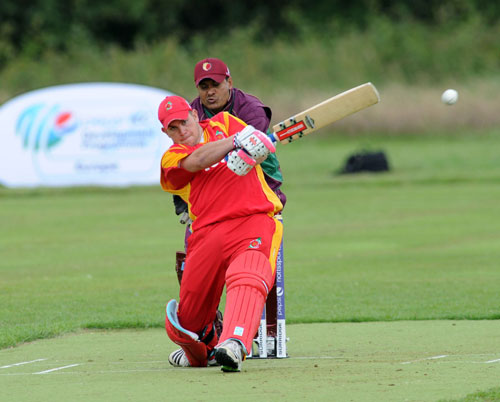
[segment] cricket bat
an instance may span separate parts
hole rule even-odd
[[[271,136],[275,141],[279,141],[283,144],[289,143],[313,132],[325,126],[366,108],[379,102],[380,98],[378,91],[373,84],[369,82],[353,88],[341,93],[318,104],[281,122],[273,126],[273,132]]]

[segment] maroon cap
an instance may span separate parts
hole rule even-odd
[[[160,103],[158,111],[158,119],[162,124],[164,128],[168,128],[170,123],[175,120],[187,120],[189,113],[192,109],[188,102],[180,96],[168,96]]]
[[[216,58],[207,58],[198,62],[195,67],[194,74],[194,78],[196,86],[204,79],[209,78],[219,83],[221,83],[226,77],[230,77],[230,72],[226,64],[222,61]]]

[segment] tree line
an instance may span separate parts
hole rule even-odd
[[[117,46],[124,49],[132,49],[142,44],[150,44],[174,37],[180,42],[188,46],[191,40],[199,36],[218,39],[243,26],[254,26],[255,41],[268,41],[278,37],[296,40],[306,30],[320,32],[341,32],[347,29],[363,30],[374,16],[382,15],[394,21],[408,20],[430,25],[450,24],[478,17],[486,24],[496,24],[500,16],[500,3],[488,0],[317,0],[245,0],[241,1],[227,0],[108,0],[101,2],[85,0],[2,0],[0,4],[0,68],[12,58],[21,55],[36,57],[48,51],[65,51],[71,46]]]

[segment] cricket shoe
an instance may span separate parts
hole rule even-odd
[[[187,357],[183,349],[179,349],[177,350],[176,350],[170,354],[168,360],[171,365],[175,367],[191,367],[191,365],[187,358]],[[212,353],[208,360],[208,365],[209,367],[213,366],[217,366],[219,365],[215,359],[214,354]]]
[[[219,365],[222,365],[221,370],[225,372],[237,372],[241,371],[241,365],[243,360],[245,356],[243,352],[241,344],[237,341],[232,339],[228,339],[218,346],[215,350],[215,359]]]

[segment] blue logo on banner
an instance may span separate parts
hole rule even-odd
[[[42,148],[48,149],[56,145],[66,136],[75,131],[77,124],[71,112],[60,111],[60,107],[56,105],[48,109],[42,104],[38,104],[26,108],[20,115],[16,125],[16,133],[21,137],[24,148],[29,148],[34,150],[38,150]]]

